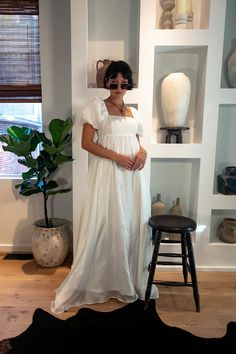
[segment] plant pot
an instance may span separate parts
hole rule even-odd
[[[55,267],[63,264],[68,254],[69,250],[69,238],[66,221],[62,219],[55,218],[51,219],[54,226],[49,228],[44,226],[44,219],[39,220],[34,223],[34,232],[32,238],[32,252],[35,260],[40,266],[45,267]]]

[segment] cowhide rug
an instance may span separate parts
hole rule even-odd
[[[91,353],[91,349],[99,353],[111,353],[119,351],[125,353],[130,350],[132,353],[142,351],[146,352],[150,350],[155,353],[171,353],[178,352],[192,354],[231,353],[235,353],[236,343],[236,322],[229,322],[225,336],[218,338],[204,338],[196,336],[186,331],[176,327],[166,325],[160,318],[155,307],[155,300],[150,300],[148,309],[144,311],[144,303],[140,299],[135,302],[127,305],[122,308],[108,312],[101,312],[86,308],[80,309],[77,314],[65,320],[60,320],[44,310],[39,308],[34,311],[32,323],[26,331],[13,338],[6,339],[0,342],[0,354],[64,354]]]

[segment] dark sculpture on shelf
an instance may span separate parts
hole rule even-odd
[[[227,195],[236,195],[236,166],[227,166],[229,167],[225,167],[224,172],[222,175],[218,175],[217,180],[217,188],[218,192]]]

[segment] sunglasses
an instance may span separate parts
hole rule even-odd
[[[115,83],[111,83],[108,85],[108,89],[114,90],[118,88],[120,86],[121,89],[123,90],[127,90],[130,86],[130,84],[128,83],[120,83],[122,84]]]

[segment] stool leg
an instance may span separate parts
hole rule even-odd
[[[148,279],[147,286],[145,294],[144,309],[147,309],[148,305],[148,302],[150,297],[153,280],[155,272],[157,259],[160,246],[161,237],[162,233],[158,231],[155,230],[156,234],[155,238],[155,242],[153,252],[152,258],[150,266]]]
[[[156,230],[154,229],[152,229],[152,244],[155,245],[156,235]]]
[[[176,133],[176,143],[182,143],[182,131],[180,130],[179,129]]]
[[[171,143],[171,132],[167,131],[166,138],[166,143]]]
[[[186,240],[187,244],[188,254],[190,269],[191,276],[192,280],[193,292],[196,308],[197,312],[200,312],[200,304],[198,287],[196,270],[195,265],[194,255],[192,245],[191,233],[186,233]]]
[[[183,273],[184,281],[185,285],[187,285],[188,279],[188,273],[187,256],[186,248],[187,248],[186,242],[185,233],[182,233],[181,236],[181,249],[183,257],[182,259],[182,263]]]

